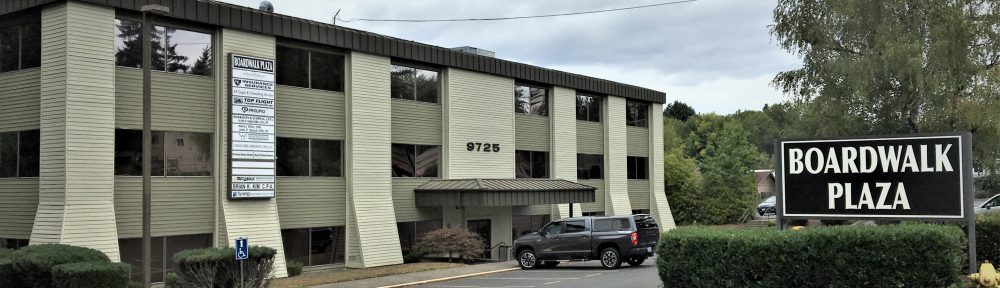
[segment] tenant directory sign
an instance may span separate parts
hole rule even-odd
[[[275,194],[275,88],[274,60],[240,55],[230,54],[230,150],[230,188],[229,199],[250,199],[273,198]]]

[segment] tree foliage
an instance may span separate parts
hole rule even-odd
[[[785,93],[793,96],[794,111],[800,116],[798,128],[788,132],[805,136],[828,136],[966,131],[973,133],[976,168],[995,171],[999,168],[1000,148],[1000,72],[996,67],[1000,57],[1000,6],[997,0],[957,1],[779,0],[774,12],[774,23],[770,31],[781,47],[802,57],[802,68],[779,73],[772,82]]]
[[[419,253],[426,255],[431,254],[443,255],[449,258],[449,262],[456,258],[460,260],[471,260],[482,256],[484,252],[485,247],[481,238],[476,234],[465,229],[459,228],[443,228],[426,233],[421,240],[416,242],[414,249]]]
[[[694,160],[685,156],[681,148],[677,147],[667,151],[664,155],[664,176],[666,180],[665,187],[666,194],[669,199],[675,221],[679,223],[689,224],[703,218],[699,212],[698,205],[703,200],[702,187],[702,176]]]
[[[692,116],[697,115],[694,109],[688,105],[682,102],[674,100],[674,102],[667,104],[665,109],[663,113],[666,118],[671,118],[679,120],[683,122],[688,120]]]

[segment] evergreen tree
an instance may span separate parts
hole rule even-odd
[[[694,109],[688,105],[682,102],[676,100],[673,102],[668,104],[662,114],[666,117],[676,119],[683,121],[687,121],[690,117],[696,114]]]

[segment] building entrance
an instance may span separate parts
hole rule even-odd
[[[467,226],[470,231],[476,234],[480,237],[483,242],[484,249],[481,258],[487,259],[491,258],[490,244],[491,234],[491,219],[481,219],[479,220],[471,220],[467,221]]]

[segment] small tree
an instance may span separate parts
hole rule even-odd
[[[459,228],[442,228],[428,233],[417,242],[414,249],[420,253],[427,254],[432,254],[447,255],[450,263],[455,258],[467,260],[471,260],[483,254],[485,247],[481,237],[465,229]]]

